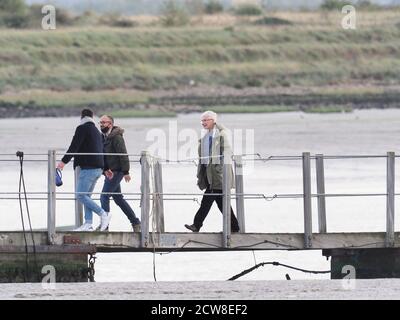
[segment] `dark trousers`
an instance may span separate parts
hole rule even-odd
[[[110,212],[110,196],[112,197],[114,201],[121,209],[127,217],[131,223],[135,225],[140,223],[140,220],[136,216],[134,212],[130,206],[124,198],[122,194],[118,194],[114,195],[101,194],[100,200],[103,211]],[[119,172],[115,171],[112,179],[105,178],[104,184],[102,192],[107,193],[121,193],[121,188],[120,183],[124,176],[124,172]]]
[[[204,195],[201,202],[201,205],[194,218],[194,224],[199,231],[203,224],[203,223],[211,208],[214,201],[216,202],[219,209],[222,214],[223,210],[223,201],[222,190],[213,190],[208,187],[204,193],[211,195]],[[231,232],[239,232],[239,225],[237,220],[234,214],[232,207],[231,208]]]

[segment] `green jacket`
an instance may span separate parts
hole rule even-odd
[[[104,143],[104,153],[127,153],[127,151],[124,140],[123,136],[124,130],[118,126],[114,126],[111,131],[109,135],[105,138]],[[129,173],[130,165],[128,156],[122,156],[106,155],[104,158],[105,162],[105,166],[104,170],[110,169],[113,171],[122,171],[125,175]]]
[[[223,160],[216,157],[210,159],[210,164],[202,164],[202,159],[200,158],[197,171],[197,184],[200,189],[203,190],[207,188],[207,180],[210,184],[210,189],[222,190],[223,181]],[[229,144],[226,129],[221,125],[216,124],[216,132],[213,138],[211,155],[212,157],[220,155],[231,158],[232,152],[231,147]],[[202,157],[202,147],[201,147],[204,142],[205,136],[199,140],[199,144],[198,151],[199,157]],[[232,165],[228,173],[231,175],[231,188],[235,187]]]

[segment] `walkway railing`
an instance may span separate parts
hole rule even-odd
[[[232,164],[223,164],[223,222],[222,245],[228,249],[231,244],[231,231],[230,210],[232,198],[236,200],[236,210],[241,234],[246,232],[244,199],[261,199],[270,200],[278,198],[303,198],[304,234],[304,248],[313,248],[312,213],[312,198],[317,198],[318,207],[318,233],[327,233],[326,206],[325,201],[327,197],[339,197],[386,196],[386,232],[385,247],[393,247],[395,239],[394,221],[395,213],[395,196],[400,195],[395,193],[395,160],[396,156],[394,152],[389,152],[385,155],[360,155],[332,156],[320,154],[312,155],[308,152],[304,152],[301,156],[272,156],[264,158],[260,154],[248,155],[234,155]],[[174,162],[180,163],[185,162],[195,162],[197,159],[174,160],[176,161],[154,157],[144,150],[140,155],[119,154],[117,155],[140,156],[140,160],[130,161],[141,164],[141,186],[140,193],[122,193],[126,195],[140,195],[141,219],[142,229],[140,237],[142,247],[148,247],[150,243],[150,212],[154,215],[155,223],[154,232],[165,233],[164,214],[164,200],[188,200],[180,198],[168,198],[164,196],[203,196],[203,193],[163,193],[162,164]],[[324,164],[325,160],[340,159],[363,159],[366,158],[386,158],[386,193],[325,194],[325,181]],[[289,160],[302,161],[303,194],[275,194],[270,196],[263,194],[246,194],[244,190],[243,167],[246,161],[285,161]],[[49,150],[47,155],[48,171],[47,192],[31,192],[26,194],[46,195],[47,203],[47,231],[49,244],[53,244],[56,236],[56,200],[75,200],[75,226],[82,225],[83,214],[82,205],[78,202],[76,188],[79,175],[79,167],[75,172],[75,192],[56,192],[55,180],[56,158],[57,154],[55,150]],[[315,160],[317,194],[311,194],[311,160]],[[236,192],[231,195],[231,176],[229,172],[233,169],[234,173]],[[11,199],[10,195],[21,194],[13,192],[0,192],[0,199]],[[74,194],[75,198],[57,198],[57,194]],[[15,159],[0,159],[0,161],[20,161]],[[45,161],[32,159],[23,161]],[[0,156],[12,156],[9,154],[0,154]],[[100,155],[98,154],[84,154],[88,155]],[[116,193],[106,193],[111,195]]]

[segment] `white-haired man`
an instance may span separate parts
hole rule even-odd
[[[198,151],[200,159],[198,166],[197,175],[198,180],[197,184],[201,190],[205,190],[205,194],[202,199],[201,205],[194,218],[194,223],[190,225],[185,224],[186,228],[194,232],[198,232],[201,228],[205,219],[209,212],[214,201],[216,202],[221,213],[223,209],[222,183],[223,163],[228,160],[223,157],[230,157],[231,153],[231,148],[228,141],[226,130],[224,127],[217,123],[217,114],[212,111],[206,111],[201,116],[201,123],[206,133],[199,141],[199,147]],[[239,232],[239,227],[238,222],[231,207],[231,228],[232,232]],[[232,184],[230,188],[234,187],[233,171],[230,171]]]

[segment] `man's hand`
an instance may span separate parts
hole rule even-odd
[[[113,173],[109,168],[106,172],[105,170],[105,175],[110,181],[113,177]]]
[[[131,179],[130,175],[128,174],[124,176],[125,183],[126,181],[128,183]]]
[[[63,169],[65,165],[65,163],[64,163],[61,161],[60,161],[57,166],[58,169],[63,170]]]

